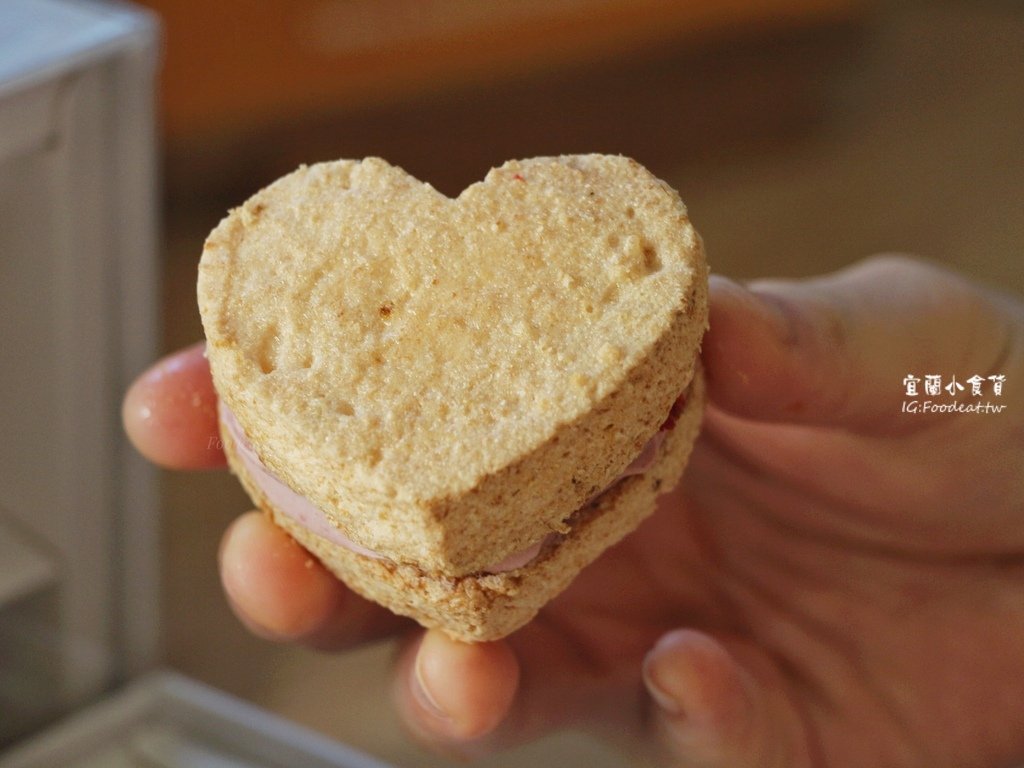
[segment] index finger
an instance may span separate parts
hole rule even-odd
[[[213,387],[209,366],[204,353],[205,344],[200,342],[163,358],[138,377],[126,393],[122,407],[122,418],[126,433],[136,448],[151,461],[167,468],[180,469],[223,468],[226,462],[219,436],[216,394]]]

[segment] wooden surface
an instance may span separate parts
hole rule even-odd
[[[329,109],[360,107],[464,85],[642,49],[674,40],[703,41],[741,28],[798,26],[846,17],[862,4],[857,0],[525,0],[261,0],[224,0],[208,3],[191,0],[141,0],[160,14],[164,25],[163,122],[170,139],[181,141],[221,135],[256,125]]]

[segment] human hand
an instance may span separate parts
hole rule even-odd
[[[1024,423],[1022,404],[1024,308],[949,273],[907,259],[870,259],[848,271],[806,282],[760,282],[747,289],[716,277],[711,288],[711,326],[703,350],[711,403],[684,481],[639,529],[588,568],[530,624],[503,641],[467,646],[421,630],[349,592],[259,512],[242,515],[224,536],[220,570],[226,592],[240,618],[260,635],[336,649],[397,632],[406,635],[394,683],[398,708],[415,733],[439,746],[472,755],[573,725],[655,746],[668,764],[715,766],[998,766],[1024,760]],[[216,447],[215,397],[200,346],[164,361],[142,377],[125,398],[125,428],[141,451],[160,464],[177,467],[223,466]],[[1002,395],[981,398],[1006,407],[1003,413],[903,413],[904,376],[935,373],[963,382],[974,374],[1007,376]],[[940,395],[936,403],[975,399]]]

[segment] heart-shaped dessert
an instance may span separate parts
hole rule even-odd
[[[593,155],[510,161],[452,200],[382,160],[340,161],[301,168],[264,189],[226,217],[210,235],[199,268],[199,300],[229,460],[257,503],[355,590],[463,640],[499,637],[525,622],[585,565],[653,510],[654,498],[677,481],[698,429],[703,397],[696,356],[706,323],[706,270],[700,241],[676,192],[630,159]]]

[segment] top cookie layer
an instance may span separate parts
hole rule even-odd
[[[351,538],[385,555],[455,574],[469,572],[545,535],[618,473],[656,430],[690,377],[706,320],[706,272],[700,242],[676,193],[630,159],[605,156],[574,156],[509,162],[452,200],[380,159],[335,162],[301,168],[264,189],[226,217],[210,235],[200,264],[199,299],[215,384],[268,468],[323,509]]]

